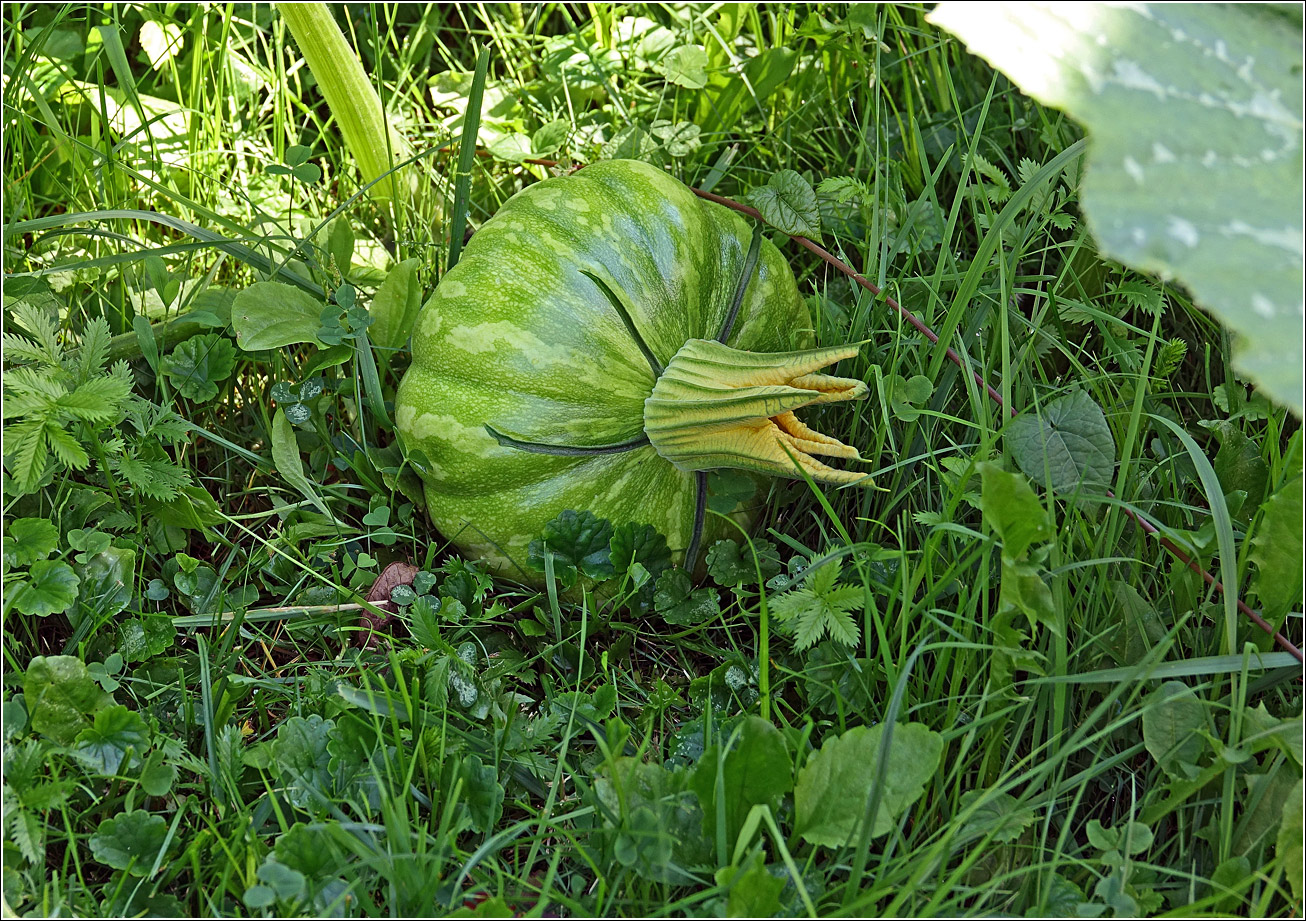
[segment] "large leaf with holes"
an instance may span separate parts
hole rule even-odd
[[[1086,392],[1075,391],[1011,421],[1006,434],[1007,445],[1013,458],[1025,475],[1039,483],[1047,483],[1056,493],[1103,487],[1110,483],[1116,462],[1116,448],[1113,435],[1101,409]]]
[[[1083,209],[1105,253],[1135,267],[1179,280],[1237,336],[1234,364],[1274,399],[1303,414],[1302,19],[1301,8],[1205,4],[973,3],[945,2],[931,14],[931,21],[956,35],[1038,101],[1062,108],[1087,126],[1091,142],[1082,192]]]

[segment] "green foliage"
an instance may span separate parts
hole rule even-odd
[[[1115,441],[1102,410],[1085,391],[1076,391],[1051,401],[1036,413],[1019,416],[1008,425],[1006,439],[1013,458],[1024,474],[1037,482],[1045,482],[1056,492],[1083,490],[1099,491],[1110,484],[1116,463]]]
[[[545,553],[552,554],[555,575],[564,589],[572,587],[579,572],[593,579],[607,578],[614,573],[610,545],[613,535],[613,524],[588,512],[568,509],[547,524],[540,539],[531,542],[526,564],[540,573],[546,571]]]
[[[919,723],[894,724],[890,741],[885,748],[885,726],[857,727],[826,741],[799,771],[794,794],[797,832],[810,843],[835,848],[856,844],[861,837],[874,838],[887,834],[906,810],[921,797],[943,751],[943,738]],[[870,812],[872,799],[877,803],[873,816]]]
[[[824,636],[850,646],[857,644],[861,629],[851,616],[852,612],[862,610],[866,602],[865,590],[861,586],[837,583],[843,564],[838,560],[832,560],[813,567],[806,576],[804,588],[792,590],[771,600],[771,612],[779,622],[793,631],[797,647],[801,650],[810,648]]]

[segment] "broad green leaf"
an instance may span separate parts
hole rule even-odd
[[[11,602],[15,610],[31,616],[43,617],[67,611],[77,598],[79,581],[77,576],[68,564],[60,560],[39,560],[31,565],[26,578],[10,587]]]
[[[418,271],[421,261],[415,257],[401,262],[389,271],[372,300],[369,312],[373,322],[368,329],[368,335],[372,344],[380,350],[396,350],[402,348],[409,338],[421,305],[421,289]]]
[[[753,806],[764,804],[776,811],[780,798],[793,789],[793,772],[791,759],[780,731],[769,721],[756,716],[749,716],[739,726],[737,739],[722,759],[721,747],[713,746],[701,757],[690,779],[690,787],[697,795],[703,811],[703,832],[709,841],[716,841],[718,808],[723,812],[725,823],[724,833],[728,851],[732,850],[742,826]]]
[[[152,815],[147,810],[138,809],[103,820],[90,839],[90,847],[96,861],[139,877],[147,876],[167,839],[167,823],[162,816]]]
[[[794,170],[785,169],[772,174],[767,185],[755,188],[746,196],[746,201],[757,209],[766,223],[790,235],[801,235],[819,241],[821,237],[820,228],[820,215],[815,192],[807,181]]]
[[[531,139],[531,146],[532,154],[537,157],[546,157],[558,151],[566,141],[571,132],[571,123],[565,119],[556,119],[545,124],[533,133]]]
[[[1301,780],[1301,776],[1287,764],[1282,762],[1265,773],[1249,773],[1241,776],[1248,789],[1238,798],[1244,810],[1236,825],[1233,843],[1233,853],[1246,855],[1259,845],[1264,839],[1278,828],[1287,812],[1285,806],[1290,800],[1294,788]]]
[[[130,767],[140,762],[141,756],[149,741],[151,730],[140,715],[120,704],[99,709],[95,714],[93,726],[81,731],[76,738],[73,753],[80,761],[98,774],[111,776],[117,773],[129,751],[135,752]]]
[[[779,916],[781,907],[779,897],[785,886],[785,879],[771,874],[766,868],[762,853],[758,851],[741,867],[734,866],[719,868],[714,876],[717,884],[728,891],[727,906],[727,916],[733,918],[767,918]]]
[[[982,790],[973,790],[963,794],[957,810],[959,815],[964,814],[971,805],[979,800],[979,805],[966,821],[959,835],[959,840],[963,842],[991,835],[994,842],[1007,843],[1015,841],[1027,826],[1033,823],[1037,816],[1032,808],[1020,806],[1019,802],[1009,794]]]
[[[655,70],[672,83],[690,89],[701,89],[707,85],[707,75],[708,57],[704,49],[696,45],[683,45],[671,50],[655,66]]]
[[[1119,665],[1130,665],[1138,663],[1166,635],[1166,628],[1154,608],[1130,583],[1112,579],[1108,584],[1116,626],[1105,638],[1105,642],[1113,657]]]
[[[879,750],[885,727],[884,723],[871,727],[857,727],[826,741],[799,772],[794,797],[797,833],[811,844],[837,848],[856,842],[879,767]],[[871,838],[888,833],[902,814],[923,794],[924,788],[936,770],[943,748],[943,738],[920,723],[895,724],[887,756],[888,761],[876,813],[872,820]]]
[[[1140,269],[1179,279],[1191,289],[1196,299],[1238,335],[1234,365],[1300,417],[1303,412],[1303,229],[1301,212],[1303,115],[1301,16],[1260,5],[1166,4],[1119,6],[1100,4],[947,2],[930,14],[931,21],[956,35],[1038,101],[1064,109],[1087,126],[1091,144],[1080,200],[1104,253]]]
[[[147,795],[156,797],[166,795],[171,789],[177,778],[177,766],[166,761],[164,752],[155,750],[149,757],[141,769],[140,780],[141,787]]]
[[[1262,601],[1265,619],[1276,625],[1294,604],[1300,605],[1302,597],[1303,543],[1302,521],[1303,509],[1303,479],[1299,474],[1283,486],[1263,504],[1263,518],[1252,542],[1251,561],[1257,566],[1250,585]]]
[[[293,424],[287,419],[283,410],[278,408],[273,418],[270,436],[272,457],[277,470],[286,481],[295,488],[329,519],[334,520],[327,506],[305,474]]]
[[[1299,900],[1303,897],[1303,814],[1306,810],[1303,793],[1303,780],[1299,778],[1283,802],[1283,813],[1276,843],[1276,852],[1284,871],[1294,897]]]
[[[998,463],[982,462],[976,465],[981,475],[981,509],[985,520],[1003,540],[1003,557],[1014,560],[1021,559],[1031,545],[1049,541],[1054,535],[1046,510],[1023,476],[1004,471]]]
[[[1110,428],[1101,409],[1085,391],[1075,391],[1042,406],[1039,412],[1026,413],[1012,420],[1006,431],[1007,445],[1014,460],[1026,476],[1038,483],[1046,482],[1055,492],[1070,492],[1082,488],[1103,487],[1110,483],[1116,463],[1116,447]]]
[[[106,618],[119,613],[130,603],[133,591],[135,551],[111,546],[92,555],[76,567],[76,573],[79,579],[79,609],[84,614],[88,612],[97,617]]]
[[[46,559],[58,544],[59,532],[57,527],[49,520],[42,518],[19,518],[11,522],[4,540],[3,555],[5,563],[9,566],[26,566],[35,562]]]
[[[700,137],[701,131],[698,125],[684,121],[674,123],[668,120],[655,120],[650,127],[651,133],[661,141],[666,152],[673,157],[684,157],[698,149],[701,145]]]
[[[37,656],[29,663],[23,684],[24,701],[29,713],[32,727],[35,731],[60,744],[70,744],[81,730],[91,725],[89,716],[99,709],[113,704],[113,698],[102,690],[81,660],[71,656]]]
[[[472,828],[479,833],[488,834],[495,829],[502,814],[505,789],[498,781],[498,775],[493,765],[485,765],[478,756],[466,755],[459,760],[456,776],[462,782],[461,801],[468,809]]]
[[[324,303],[294,286],[276,282],[257,282],[236,294],[231,313],[231,322],[239,346],[246,351],[269,349],[305,342],[324,347],[317,337]]]
[[[1197,763],[1207,745],[1199,733],[1207,728],[1204,705],[1191,688],[1179,681],[1166,681],[1148,695],[1142,720],[1143,738],[1145,747],[1165,773],[1175,780],[1190,779],[1195,772]]]

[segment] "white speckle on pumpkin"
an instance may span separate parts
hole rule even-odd
[[[455,280],[446,279],[437,287],[442,297],[451,298],[464,297],[467,293],[467,289],[462,283]]]
[[[481,425],[465,425],[454,416],[434,413],[422,413],[416,415],[407,428],[418,441],[430,438],[457,444],[465,450],[475,446],[487,447],[484,443],[492,439]]]
[[[557,209],[559,193],[557,189],[540,186],[536,186],[537,190],[532,198],[532,203],[542,210],[549,211],[553,211]]]
[[[578,197],[568,198],[566,202],[567,207],[576,212],[588,212],[591,208],[585,199]]]
[[[1152,147],[1153,159],[1154,163],[1162,164],[1175,162],[1176,158],[1173,152],[1160,142],[1154,142]]]
[[[525,357],[534,367],[541,368],[553,365],[568,365],[571,376],[585,378],[584,370],[590,366],[569,349],[545,342],[529,330],[509,321],[496,321],[473,326],[459,326],[451,328],[444,338],[445,345],[473,355],[502,350],[514,351]]]
[[[1251,305],[1254,312],[1259,316],[1265,319],[1274,319],[1276,312],[1273,302],[1259,292],[1254,292],[1251,297]]]
[[[1125,171],[1137,184],[1142,185],[1145,177],[1141,165],[1131,156],[1126,156],[1123,160],[1122,165]]]

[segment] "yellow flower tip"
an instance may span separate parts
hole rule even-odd
[[[782,353],[759,354],[740,351],[710,340],[690,340],[667,365],[645,404],[645,431],[658,454],[686,471],[731,467],[786,477],[801,476],[800,470],[819,482],[841,486],[867,480],[864,474],[834,469],[815,459],[815,455],[862,461],[856,449],[806,426],[793,412],[806,406],[868,398],[865,382],[818,373],[820,369],[858,353],[855,345]]]

